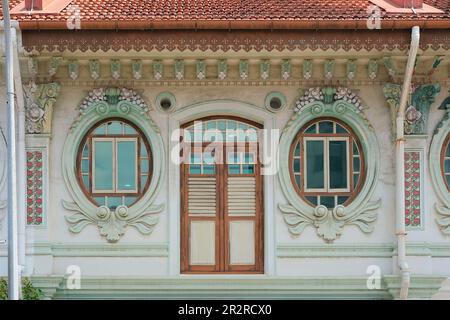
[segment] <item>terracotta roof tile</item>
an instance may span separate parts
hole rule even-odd
[[[73,0],[71,4],[79,7],[82,22],[109,21],[146,21],[221,20],[265,20],[269,21],[276,20],[363,20],[367,19],[367,7],[373,4],[368,0]],[[423,20],[435,19],[440,20],[450,20],[450,0],[425,0],[424,2],[443,11],[439,14],[390,14],[382,10],[382,18],[386,20],[392,19]],[[14,15],[13,19],[21,21],[56,21],[65,22],[73,13],[67,7],[58,14],[29,14]],[[10,0],[10,7],[13,8],[23,0]]]

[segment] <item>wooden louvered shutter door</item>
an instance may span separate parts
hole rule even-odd
[[[182,271],[201,272],[210,272],[219,271],[220,253],[220,214],[219,210],[220,204],[220,197],[218,196],[220,188],[220,171],[215,163],[205,162],[205,154],[191,149],[190,164],[182,164],[182,199],[183,203],[182,224],[182,241],[181,245],[182,257]]]
[[[247,144],[243,148],[235,147],[226,149],[226,164],[224,172],[224,219],[225,229],[224,233],[225,239],[225,271],[238,272],[255,272],[262,271],[263,262],[262,233],[262,187],[260,169],[260,165],[258,159],[257,144],[253,149]]]

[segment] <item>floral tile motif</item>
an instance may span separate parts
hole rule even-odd
[[[421,159],[419,151],[407,151],[404,153],[405,165],[405,223],[407,227],[420,227],[422,218],[421,217],[421,167],[420,159]]]
[[[27,151],[26,175],[27,177],[27,224],[30,225],[41,225],[43,222],[43,155],[42,151]]]

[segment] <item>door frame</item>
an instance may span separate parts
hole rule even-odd
[[[197,276],[193,275],[181,274],[180,261],[181,254],[180,245],[181,228],[180,224],[181,216],[180,166],[178,162],[171,161],[172,157],[177,158],[180,150],[179,130],[184,123],[209,116],[234,116],[258,123],[270,133],[275,126],[275,115],[263,107],[236,100],[212,100],[186,106],[169,115],[169,125],[164,133],[168,142],[168,179],[166,200],[168,204],[167,228],[169,233],[169,252],[168,267],[170,276]],[[264,175],[262,188],[264,196],[263,205],[264,209],[263,216],[264,275],[274,275],[276,271],[276,246],[275,237],[276,233],[275,216],[277,212],[274,195],[277,181],[277,174]],[[275,138],[261,141],[260,148],[266,149],[263,153],[263,163],[269,163],[276,168],[278,160],[278,154],[269,162],[267,149],[275,149],[278,147],[279,135]],[[201,276],[220,277],[220,274],[201,275]],[[226,278],[240,275],[226,274]],[[173,190],[177,191],[175,196]]]

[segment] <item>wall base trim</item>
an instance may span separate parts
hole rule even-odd
[[[65,276],[32,276],[31,281],[37,287],[43,289],[47,299],[192,299],[316,299],[393,299],[398,298],[400,283],[399,275],[390,275],[382,278],[380,289],[369,290],[366,284],[367,278],[361,277],[258,277],[235,279],[209,279],[179,277],[173,278],[125,277],[82,277],[80,289],[67,289]],[[446,277],[412,275],[409,298],[420,299],[428,299],[439,290]]]

